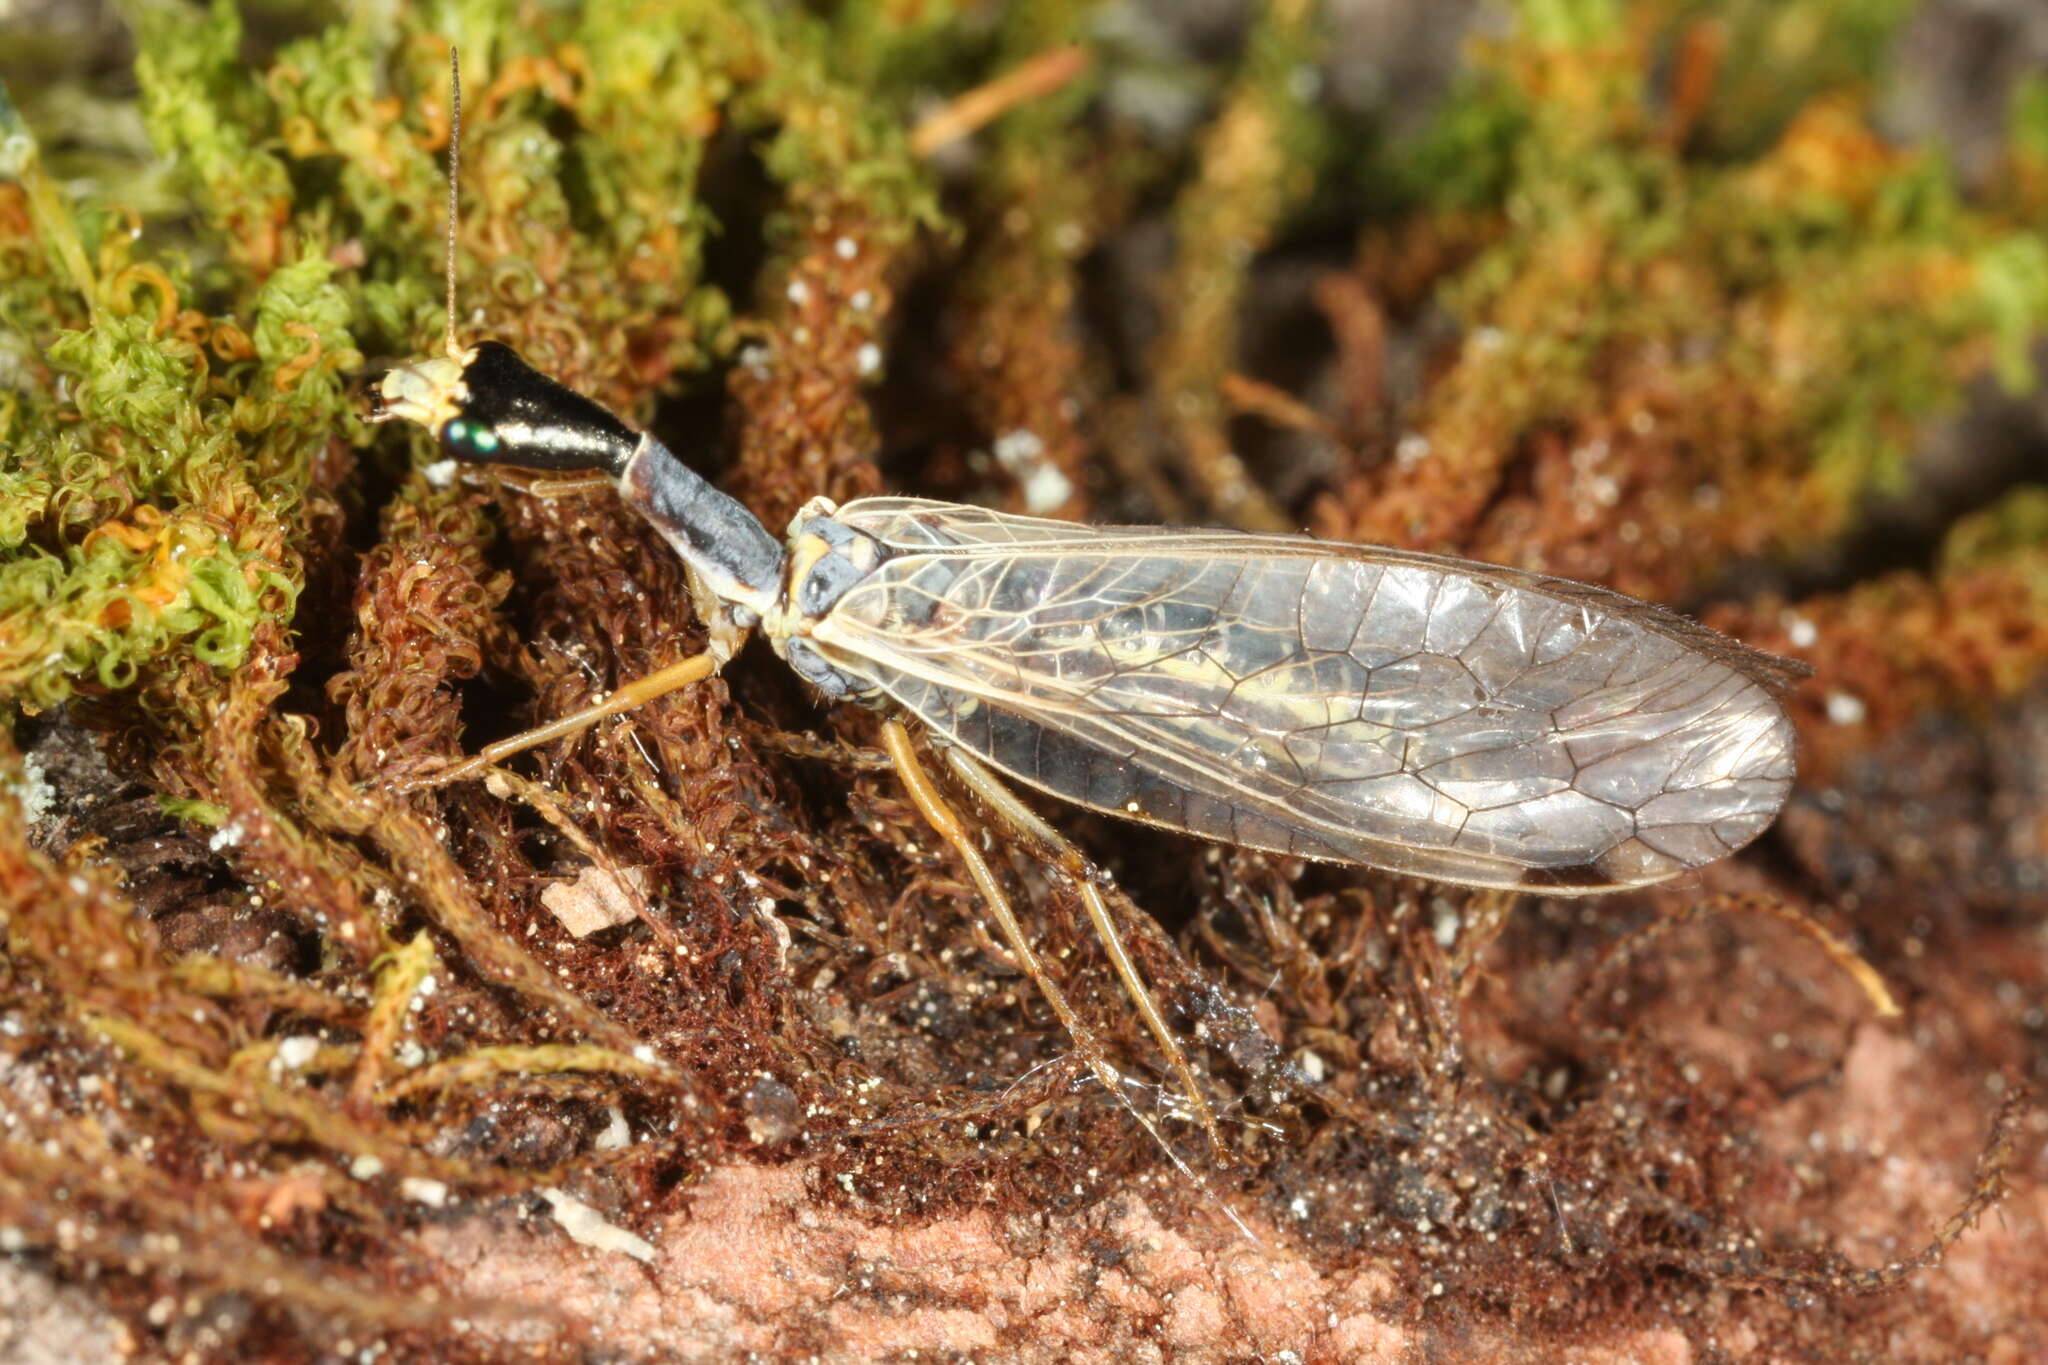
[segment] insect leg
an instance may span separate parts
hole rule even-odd
[[[617,481],[608,474],[568,477],[539,478],[528,480],[507,477],[499,472],[499,481],[525,495],[544,500],[568,498],[614,491],[618,488]]]
[[[1125,1092],[1122,1076],[1106,1056],[1096,1038],[1049,975],[1016,918],[1008,898],[962,817],[948,802],[915,751],[914,741],[901,721],[890,719],[883,724],[882,741],[914,806],[961,859],[1010,948],[1062,1024],[1100,1083],[1121,1101],[1158,1144],[1172,1154],[1150,1119],[1134,1108]]]
[[[1606,949],[1570,1008],[1568,1020],[1574,1030],[1586,1027],[1581,1018],[1598,985],[1637,957],[1652,940],[1711,913],[1747,912],[1766,916],[1793,927],[1813,940],[1839,969],[1851,978],[1880,1018],[1899,1018],[1901,1009],[1881,975],[1849,942],[1841,938],[1799,907],[1775,896],[1757,893],[1739,893],[1691,903],[1681,911],[1656,918]]]
[[[414,790],[462,781],[525,750],[560,737],[574,734],[601,720],[641,706],[665,694],[693,684],[715,673],[725,660],[718,650],[706,650],[621,686],[603,701],[488,745],[469,758],[406,783],[402,789]]]
[[[884,771],[894,767],[886,755],[873,749],[852,745],[840,740],[820,737],[810,731],[801,732],[771,731],[759,736],[757,741],[762,748],[797,758],[820,761],[858,771]]]
[[[943,752],[954,773],[991,811],[1049,856],[1075,885],[1089,918],[1128,995],[1181,1082],[1198,1122],[1220,1151],[1221,1143],[1211,1108],[1184,1051],[1160,1011],[1155,998],[1125,946],[1095,876],[1095,869],[1074,845],[1041,819],[984,765],[959,747],[947,747]]]

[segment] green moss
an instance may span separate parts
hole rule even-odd
[[[1689,0],[1674,7],[1680,32],[1693,27],[1720,53],[1710,105],[1703,111],[1699,139],[1702,149],[1716,156],[1750,156],[1761,152],[1808,102],[1831,94],[1876,90],[1915,5],[1909,0]]]
[[[2015,154],[2037,163],[2048,162],[2048,77],[2037,73],[2026,73],[2015,85],[2011,103],[2010,134]]]
[[[2033,485],[2016,488],[1990,506],[1965,518],[1950,529],[1942,545],[1941,566],[1943,573],[1953,575],[2007,563],[2028,563],[2032,567],[2037,596],[2048,605],[2048,487]]]
[[[1158,404],[1174,423],[1169,446],[1210,507],[1230,523],[1260,531],[1285,530],[1290,520],[1251,479],[1224,437],[1223,379],[1237,363],[1237,330],[1255,254],[1274,241],[1291,211],[1306,199],[1318,173],[1321,125],[1308,109],[1307,94],[1321,37],[1310,0],[1268,0],[1257,12],[1242,65],[1198,148],[1199,173],[1176,197],[1172,217],[1176,241],[1176,262],[1158,292],[1165,325],[1151,356]]]
[[[1462,391],[1488,411],[1439,419],[1487,437],[1474,449],[1439,442],[1445,457],[1467,463],[1473,508],[1525,433],[1573,425],[1616,398],[1619,377],[1655,370],[1660,419],[1696,429],[1682,477],[1763,493],[1763,506],[1728,505],[1742,521],[1705,534],[1753,548],[1760,516],[1770,545],[1784,553],[1843,531],[1864,499],[1903,488],[1917,423],[1958,403],[1957,375],[1988,359],[2009,388],[2033,383],[2028,349],[2048,319],[2048,247],[2035,225],[1967,199],[1939,149],[1894,147],[1874,132],[1862,96],[1904,14],[1900,6],[1722,3],[1622,8],[1606,3],[1530,3],[1516,32],[1484,49],[1480,66],[1418,140],[1401,199],[1420,213],[1402,231],[1453,235],[1474,210],[1497,215],[1494,241],[1438,293],[1489,346],[1467,360],[1486,374]],[[1689,58],[1699,69],[1686,105],[1655,58],[1697,32],[1714,35]],[[1758,409],[1742,443],[1731,443],[1717,410],[1733,392]],[[1741,113],[1742,134],[1703,136],[1724,109]],[[1757,81],[1783,87],[1764,99]]]
[[[0,416],[20,433],[0,491],[0,615],[22,623],[0,643],[0,698],[49,707],[83,681],[114,688],[185,658],[233,668],[262,619],[288,624],[300,592],[310,470],[326,441],[363,432],[349,384],[369,352],[400,355],[430,346],[440,327],[441,149],[407,111],[445,121],[445,50],[420,18],[339,22],[280,46],[268,66],[250,65],[241,16],[224,0],[196,20],[187,6],[140,0],[130,7],[145,120],[161,155],[176,165],[202,227],[190,260],[107,234],[109,215],[72,209],[28,174],[35,146],[9,105],[1,134],[16,181],[35,185],[42,251],[0,280],[0,315],[21,329],[30,381]],[[864,202],[875,221],[903,238],[933,211],[929,187],[905,148],[903,108],[871,99],[829,73],[830,26],[780,8],[703,5],[651,27],[641,6],[597,3],[532,26],[487,3],[464,8],[472,101],[463,229],[465,300],[497,330],[542,336],[536,361],[622,404],[645,400],[638,374],[700,367],[729,348],[729,305],[700,278],[711,219],[695,192],[707,146],[728,122],[761,139],[765,163],[796,199],[818,187]],[[66,279],[87,296],[55,305]],[[916,45],[922,28],[890,40]]]
[[[275,111],[250,66],[242,60],[243,29],[233,0],[215,0],[204,19],[170,0],[136,0],[129,8],[137,45],[136,74],[148,133],[161,154],[176,158],[199,206],[217,232],[233,226],[252,233],[289,208],[291,188],[285,167],[270,145],[278,127]],[[215,238],[220,248],[260,266],[269,262],[269,247],[259,236]]]
[[[1614,0],[1522,0],[1515,9],[1523,38],[1530,43],[1549,48],[1583,48],[1610,39],[1619,33],[1622,23],[1622,6]]]

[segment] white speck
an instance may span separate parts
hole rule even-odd
[[[1440,947],[1448,949],[1455,944],[1461,925],[1461,918],[1458,909],[1445,899],[1437,898],[1433,905],[1433,934]]]
[[[432,486],[438,488],[449,488],[456,479],[458,464],[456,460],[448,458],[425,465],[420,470],[423,478]]]
[[[651,1045],[643,1043],[634,1047],[631,1054],[635,1059],[644,1063],[652,1063],[656,1061],[656,1054]]]
[[[631,1140],[630,1127],[621,1109],[616,1106],[608,1106],[609,1120],[607,1128],[593,1139],[593,1147],[598,1150],[619,1150],[627,1146]]]
[[[1067,501],[1072,492],[1072,483],[1059,468],[1046,458],[1044,440],[1030,429],[1020,428],[1001,434],[994,443],[993,454],[1000,465],[1019,480],[1027,513],[1042,514],[1055,510]]]
[[[1811,647],[1817,642],[1818,634],[1817,627],[1810,621],[1802,617],[1793,616],[1787,622],[1788,639],[1792,646],[1803,649]]]
[[[408,1069],[417,1068],[427,1060],[426,1049],[415,1039],[407,1038],[400,1041],[393,1051],[393,1057],[401,1067]]]
[[[1395,454],[1398,466],[1404,471],[1412,468],[1431,453],[1431,444],[1427,437],[1415,432],[1409,432],[1400,437],[1395,448]]]
[[[280,1040],[275,1055],[278,1065],[285,1069],[296,1071],[308,1064],[318,1052],[321,1043],[317,1037],[306,1035],[296,1035]]]
[[[998,437],[994,445],[994,453],[998,461],[1006,468],[1014,470],[1020,465],[1042,458],[1045,448],[1042,439],[1034,432],[1026,428],[1018,428],[1007,432]]]
[[[445,1206],[448,1195],[448,1187],[443,1181],[420,1177],[404,1177],[398,1187],[403,1196],[414,1201],[437,1209]]]
[[[868,289],[864,288],[855,292],[849,299],[850,306],[857,312],[867,312],[873,307],[873,293]]]
[[[1303,1049],[1299,1055],[1299,1061],[1303,1072],[1312,1083],[1321,1083],[1328,1075],[1327,1065],[1318,1053],[1311,1049]]]
[[[772,354],[771,348],[763,344],[756,343],[742,347],[738,357],[739,363],[754,379],[763,380],[768,378],[771,370]]]
[[[1053,511],[1066,502],[1071,493],[1071,483],[1060,470],[1049,462],[1043,462],[1024,480],[1023,489],[1026,510],[1035,514]]]
[[[357,1156],[350,1162],[349,1171],[350,1176],[361,1181],[371,1180],[383,1172],[384,1164],[381,1159],[371,1154],[365,1153]]]
[[[807,284],[799,278],[790,282],[786,289],[786,297],[791,304],[801,307],[809,300],[809,290]]]
[[[872,377],[881,370],[883,357],[881,348],[876,343],[870,342],[862,344],[857,353],[857,371],[862,378]]]
[[[238,821],[230,820],[219,829],[208,841],[209,847],[214,853],[238,845],[242,842],[245,833]]]
[[[47,814],[54,803],[55,793],[45,776],[42,766],[33,755],[24,756],[19,782],[11,788],[21,806],[25,821],[34,822]]]
[[[842,260],[849,261],[855,259],[858,254],[858,245],[851,237],[842,235],[834,243],[835,254]]]
[[[1486,325],[1476,330],[1472,335],[1472,341],[1476,348],[1484,353],[1496,352],[1505,347],[1507,336],[1501,329]]]
[[[1826,698],[1825,706],[1828,719],[1836,725],[1849,726],[1861,723],[1867,717],[1867,708],[1862,700],[1849,692],[1837,689],[1829,692]]]
[[[544,1188],[538,1191],[551,1205],[554,1218],[572,1240],[598,1250],[621,1252],[649,1264],[657,1259],[656,1247],[645,1240],[608,1222],[599,1212],[572,1196],[552,1188]]]

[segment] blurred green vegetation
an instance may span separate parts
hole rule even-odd
[[[930,187],[904,147],[905,109],[826,75],[833,28],[780,6],[594,4],[529,26],[494,4],[430,7],[404,15],[375,8],[279,45],[255,66],[235,4],[219,0],[204,15],[175,0],[129,4],[143,121],[184,199],[136,221],[115,174],[78,204],[51,183],[37,145],[79,130],[32,128],[6,109],[11,172],[0,208],[0,314],[10,334],[11,382],[0,426],[12,454],[0,486],[0,697],[44,708],[85,680],[116,688],[181,654],[227,668],[239,662],[257,617],[289,622],[303,574],[307,494],[328,444],[365,445],[360,396],[348,386],[369,355],[404,356],[432,347],[440,322],[448,32],[467,35],[471,76],[462,233],[465,322],[519,337],[540,364],[627,407],[645,401],[643,376],[699,367],[732,348],[731,301],[702,279],[704,237],[714,226],[697,190],[707,146],[728,129],[755,140],[792,213],[819,187],[860,203],[882,229],[903,238],[931,218]],[[879,12],[862,27],[878,60],[898,42],[914,48],[930,24],[897,29]]]

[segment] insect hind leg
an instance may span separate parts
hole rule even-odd
[[[949,746],[943,751],[950,767],[965,785],[1010,828],[1035,845],[1073,883],[1094,930],[1129,997],[1184,1088],[1191,1111],[1217,1151],[1223,1151],[1215,1117],[1187,1055],[1159,1009],[1157,1000],[1129,953],[1101,889],[1095,869],[1079,849],[1039,817],[987,767],[963,749]]]
[[[914,742],[903,722],[891,718],[883,724],[883,743],[915,807],[961,859],[1012,952],[1059,1019],[1097,1080],[1119,1100],[1178,1170],[1200,1189],[1208,1187],[1172,1148],[1151,1118],[1137,1109],[1128,1096],[1122,1076],[1109,1059],[1096,1038],[1049,975],[1017,919],[1007,896],[974,838],[972,830],[944,796],[916,752]],[[1217,1139],[1213,1120],[1204,1105],[1200,1111],[1213,1143]],[[1251,1240],[1257,1240],[1232,1212],[1231,1219]]]
[[[955,748],[942,750],[950,767],[976,797],[1017,833],[1049,852],[1077,886],[1092,923],[1123,983],[1187,1092],[1189,1107],[1217,1151],[1224,1151],[1212,1111],[1188,1061],[1123,944],[1099,889],[1087,875],[1087,864],[1078,851],[1036,817],[986,769]],[[884,746],[918,809],[962,859],[1010,947],[1071,1036],[1101,1083],[1128,1103],[1120,1076],[1096,1039],[1046,972],[967,825],[943,796],[915,752],[913,740],[900,721],[890,720],[883,727]],[[1162,1149],[1170,1150],[1150,1119],[1131,1110]]]

